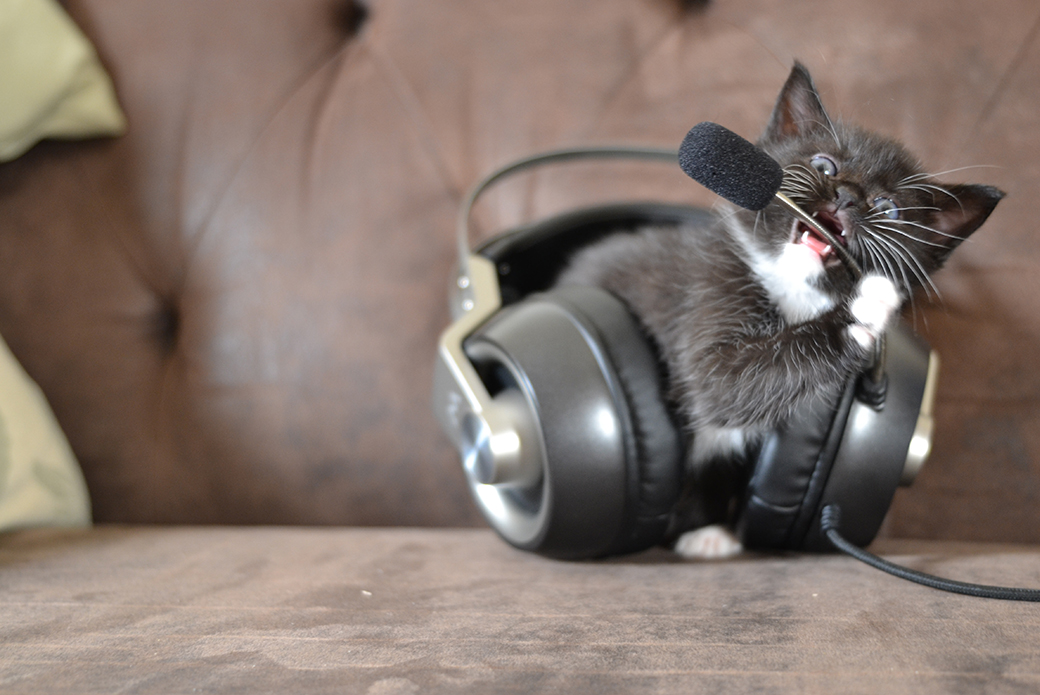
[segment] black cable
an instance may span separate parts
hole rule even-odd
[[[840,521],[840,508],[834,504],[825,506],[821,515],[821,528],[827,538],[835,548],[875,568],[893,575],[922,585],[941,590],[975,597],[1024,601],[1040,601],[1040,590],[991,586],[975,584],[940,578],[891,563],[856,546],[842,537],[839,531]]]

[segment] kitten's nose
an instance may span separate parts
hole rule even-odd
[[[835,203],[839,211],[852,206],[856,205],[862,201],[863,197],[860,191],[856,188],[847,184],[842,184],[837,187],[836,191],[837,195]]]

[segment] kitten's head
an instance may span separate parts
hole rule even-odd
[[[887,275],[908,298],[918,286],[930,286],[929,275],[941,267],[952,251],[984,222],[1005,193],[990,186],[941,184],[923,171],[918,161],[896,142],[828,117],[807,69],[796,63],[779,97],[767,129],[758,144],[784,167],[782,191],[842,240],[865,272]],[[744,228],[753,230],[749,241],[757,253],[780,259],[793,250],[804,266],[805,257],[817,259],[821,268],[813,283],[831,293],[851,289],[850,277],[835,253],[803,224],[775,202],[759,213],[745,213]]]

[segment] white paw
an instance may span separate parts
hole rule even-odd
[[[848,328],[849,336],[865,349],[872,349],[879,336],[883,333],[887,325],[902,303],[899,293],[892,281],[881,275],[867,275],[861,280],[855,297],[849,307],[855,323]]]
[[[674,551],[685,559],[710,560],[727,559],[740,554],[743,550],[742,545],[735,535],[726,527],[718,525],[711,525],[681,534],[674,547]]]

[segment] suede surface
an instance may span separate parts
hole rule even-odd
[[[901,581],[840,556],[748,556],[720,563],[685,563],[657,550],[612,562],[564,563],[514,551],[486,530],[109,528],[88,532],[28,532],[0,539],[0,571],[5,589],[0,599],[0,687],[4,692],[155,693],[232,692],[267,693],[687,693],[1027,693],[1040,689],[1040,613],[1035,605],[954,596]],[[876,549],[909,566],[962,579],[1040,586],[1036,548],[943,542],[887,541]]]

